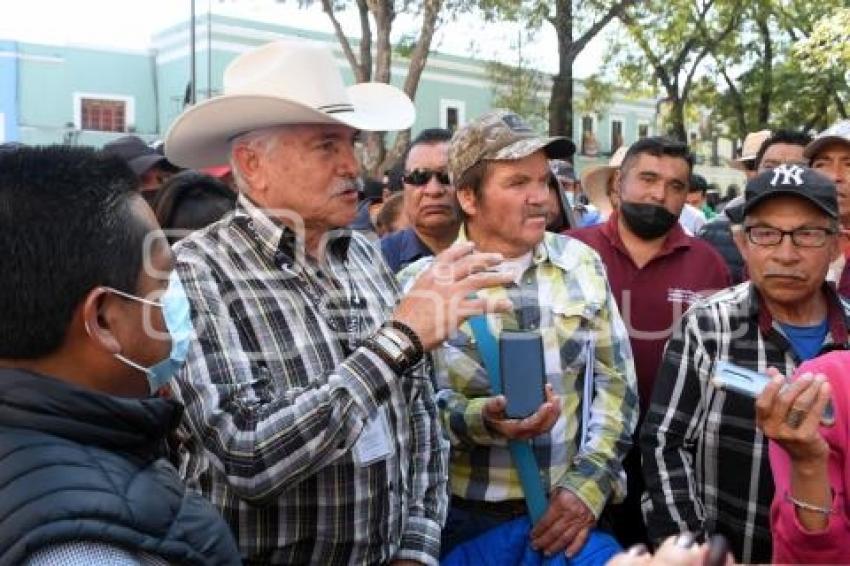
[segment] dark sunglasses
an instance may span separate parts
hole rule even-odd
[[[403,175],[403,181],[408,184],[419,187],[426,185],[430,181],[432,177],[436,176],[438,182],[443,185],[450,185],[450,179],[447,172],[437,171],[426,169],[416,169]]]

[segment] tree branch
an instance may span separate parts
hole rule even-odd
[[[615,18],[617,17],[628,7],[635,4],[637,0],[620,0],[612,5],[608,11],[576,40],[572,44],[570,48],[569,57],[570,61],[574,60],[583,50],[590,41],[606,26]]]
[[[322,0],[323,11],[327,14],[333,26],[337,38],[348,61],[357,82],[364,82],[368,80],[361,66],[358,62],[348,39],[345,35],[334,11],[332,0]]]
[[[415,99],[416,93],[421,76],[427,61],[433,36],[435,32],[438,17],[444,0],[424,0],[422,24],[418,40],[411,53],[408,71],[403,87],[404,91],[411,99]]]
[[[669,95],[678,94],[676,85],[671,79],[666,69],[658,57],[656,56],[651,47],[641,33],[635,31],[636,24],[625,12],[618,16],[626,26],[631,36],[642,50],[652,66],[658,79],[662,84]]]

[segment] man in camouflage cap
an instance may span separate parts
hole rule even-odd
[[[493,393],[469,324],[463,324],[455,335],[435,351],[440,417],[452,446],[450,466],[451,507],[443,535],[443,553],[493,527],[527,513],[523,491],[507,445],[508,439],[531,440],[549,501],[547,511],[530,533],[532,546],[547,553],[564,552],[572,556],[580,550],[609,498],[623,497],[625,486],[621,461],[628,450],[637,417],[636,381],[628,336],[608,286],[603,265],[592,249],[574,239],[545,231],[548,184],[550,177],[549,159],[569,158],[575,147],[568,139],[539,137],[517,114],[496,110],[481,116],[456,132],[449,147],[448,168],[456,189],[463,219],[458,241],[473,241],[478,250],[501,253],[507,260],[499,267],[513,274],[513,283],[478,292],[489,299],[510,299],[514,310],[488,318],[491,331],[498,336],[502,330],[521,331],[542,337],[545,375],[528,375],[529,388],[545,383],[546,397],[535,413],[525,419],[510,419],[505,416],[506,399]],[[423,259],[398,274],[405,288],[432,260]]]

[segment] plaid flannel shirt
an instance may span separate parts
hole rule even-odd
[[[766,439],[755,424],[755,408],[753,398],[716,388],[711,381],[716,362],[723,360],[763,373],[772,365],[789,377],[801,361],[777,324],[763,306],[757,290],[748,282],[718,293],[696,304],[683,316],[667,345],[640,437],[646,492],[643,505],[650,538],[658,542],[671,535],[686,531],[705,534],[719,533],[726,536],[738,561],[745,563],[770,563],[771,547],[769,512],[774,490]],[[831,287],[825,286],[829,304],[829,330],[824,344],[846,344],[850,303],[840,300]]]
[[[546,379],[561,398],[562,414],[552,429],[533,440],[533,447],[545,486],[566,488],[576,494],[598,517],[612,493],[619,500],[625,495],[625,478],[621,463],[631,445],[638,415],[635,371],[628,336],[609,287],[602,262],[592,249],[575,239],[547,232],[533,253],[532,262],[517,285],[487,289],[480,296],[508,298],[516,305],[512,312],[488,317],[491,329],[497,335],[503,329],[539,329],[543,338]],[[452,446],[450,461],[450,486],[452,493],[465,499],[495,501],[523,498],[522,488],[505,439],[493,433],[483,422],[482,407],[492,392],[468,321],[435,354],[439,414]],[[595,342],[594,384],[587,443],[580,440],[585,365],[590,339]],[[398,274],[403,288],[407,288],[434,258],[424,258]],[[463,228],[457,241],[467,240]]]
[[[436,565],[439,554],[440,531],[447,511],[447,444],[440,430],[427,363],[405,376],[396,375],[379,357],[356,343],[382,323],[397,301],[397,286],[379,253],[361,236],[344,231],[329,244],[326,259],[321,265],[295,253],[294,235],[241,195],[235,213],[176,244],[177,270],[188,295],[196,334],[185,366],[176,378],[177,393],[186,406],[181,432],[181,473],[188,485],[214,502],[231,526],[244,557],[256,562],[295,564],[354,564],[381,563],[403,558]],[[352,449],[368,420],[383,412],[388,418],[391,455],[371,465],[358,465]]]

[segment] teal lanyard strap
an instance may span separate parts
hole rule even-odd
[[[538,465],[529,440],[509,440],[508,444],[514,466],[517,470],[530,515],[534,524],[540,520],[548,508],[548,502],[545,488],[542,481]],[[501,394],[500,363],[498,345],[497,340],[490,331],[486,316],[478,315],[468,320],[474,336],[483,365],[488,374],[492,392],[495,396]]]

